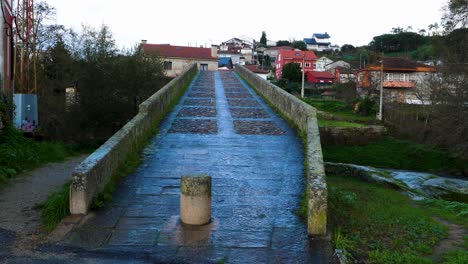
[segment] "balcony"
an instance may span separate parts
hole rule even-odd
[[[413,88],[416,86],[416,82],[414,81],[384,81],[383,83],[383,87],[386,88]]]

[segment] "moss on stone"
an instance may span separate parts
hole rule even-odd
[[[211,177],[207,175],[187,175],[181,177],[180,192],[185,195],[190,196],[206,196],[211,197]]]

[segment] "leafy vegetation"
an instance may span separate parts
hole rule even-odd
[[[465,226],[465,228],[468,228],[468,204],[452,201],[447,201],[439,199],[426,199],[417,203],[419,206],[429,211],[433,214],[443,218],[447,220],[452,221]],[[468,245],[465,246],[468,247]]]
[[[303,101],[311,105],[317,109],[326,112],[330,113],[339,118],[346,119],[344,120],[350,121],[365,122],[363,123],[370,122],[375,122],[375,116],[365,116],[357,114],[353,111],[352,105],[341,101],[333,100],[314,99],[310,98],[304,98]]]
[[[441,263],[446,264],[453,264],[468,263],[468,250],[466,249],[464,250],[457,250],[448,252],[443,255]]]
[[[283,68],[282,71],[282,78],[287,80],[291,82],[300,82],[302,78],[301,67],[296,63],[286,63]]]
[[[324,120],[319,118],[318,121],[318,125],[321,127],[365,127],[365,125],[357,123],[348,122],[344,121],[338,121]]]
[[[323,146],[324,161],[348,163],[385,168],[413,170],[419,171],[440,172],[459,172],[468,169],[468,162],[452,157],[449,153],[427,145],[424,145],[405,140],[400,140],[390,137],[378,141],[367,145],[353,146]]]
[[[62,188],[50,195],[44,203],[37,205],[37,209],[41,209],[41,216],[42,220],[45,230],[49,232],[55,229],[57,225],[65,216],[69,214],[69,183],[66,183]]]
[[[431,253],[435,244],[447,235],[446,227],[432,219],[431,215],[425,210],[412,207],[409,199],[406,195],[379,185],[367,183],[349,177],[327,176],[327,180],[329,188],[329,217],[333,230],[333,242],[356,262],[383,263],[432,263],[425,256]]]
[[[4,128],[0,134],[0,185],[6,183],[10,179],[23,171],[32,169],[49,162],[59,162],[64,160],[68,157],[75,155],[88,149],[79,149],[74,145],[69,145],[58,142],[37,142],[31,139],[23,137],[21,132],[10,126]]]

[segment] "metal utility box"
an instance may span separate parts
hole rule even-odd
[[[38,116],[37,94],[14,94],[15,113],[14,114],[14,123],[17,128],[21,128],[22,122],[26,117],[30,121],[35,121],[36,127],[39,123]]]

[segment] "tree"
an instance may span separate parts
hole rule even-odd
[[[403,52],[412,51],[417,49],[425,44],[429,42],[429,38],[418,34],[413,32],[402,32],[394,34],[385,34],[374,37],[372,41],[369,44],[369,48],[374,51],[383,51],[387,53],[392,52]]]
[[[445,8],[445,13],[442,19],[442,23],[446,31],[450,31],[458,27],[465,28],[468,24],[468,2],[465,0],[450,0],[448,4]]]
[[[356,49],[353,45],[347,44],[343,45],[341,48],[341,52],[344,53],[353,53]]]
[[[300,65],[297,63],[289,62],[291,63],[287,63],[283,66],[282,73],[282,78],[285,79],[286,79],[291,82],[300,82],[302,78],[302,74]]]
[[[267,41],[266,32],[264,31],[262,31],[262,34],[260,40],[260,44],[264,46],[262,47],[266,47],[267,45]]]
[[[292,45],[294,47],[292,48],[303,50],[303,51],[307,50],[307,47],[304,41],[293,41]]]
[[[291,45],[290,41],[286,40],[280,40],[276,42],[276,46],[291,46]]]
[[[271,59],[269,55],[264,55],[263,59],[263,63],[262,65],[266,66],[271,67]]]

